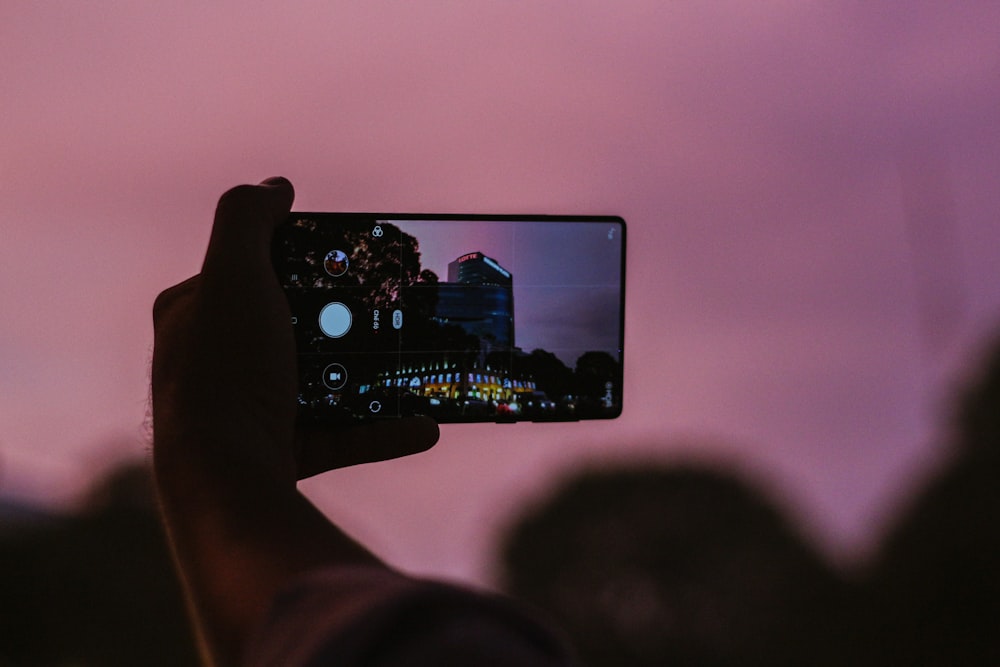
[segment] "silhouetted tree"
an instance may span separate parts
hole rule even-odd
[[[276,263],[289,273],[298,273],[305,282],[302,287],[365,287],[358,295],[369,308],[387,308],[399,302],[401,288],[419,283],[437,283],[437,275],[432,271],[421,267],[419,243],[415,237],[388,223],[380,223],[381,235],[374,236],[370,228],[348,225],[324,225],[310,218],[303,218],[282,231],[282,241],[274,250]],[[322,269],[325,254],[334,248],[342,251],[349,257],[349,268],[342,276],[331,277]],[[326,245],[317,245],[322,240]]]
[[[583,354],[576,360],[575,373],[577,390],[581,395],[596,399],[604,396],[607,391],[607,382],[616,382],[620,375],[620,365],[609,353],[598,351],[591,351]]]
[[[529,377],[534,379],[539,390],[544,391],[551,398],[556,398],[573,393],[573,372],[555,354],[541,349],[537,349],[526,355],[522,354],[516,355],[512,358],[513,369],[516,376],[527,378]]]

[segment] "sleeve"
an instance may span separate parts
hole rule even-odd
[[[445,584],[409,578],[387,569],[375,566],[321,570],[300,577],[278,596],[247,648],[245,663],[252,667],[318,667],[324,665],[386,667],[398,664],[412,667],[453,665],[551,667],[575,664],[566,645],[538,621],[509,601]]]

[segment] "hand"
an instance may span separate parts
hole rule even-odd
[[[417,418],[384,421],[336,432],[299,429],[296,420],[297,375],[294,340],[288,304],[271,265],[270,249],[273,230],[288,214],[295,194],[289,181],[276,177],[256,186],[238,186],[220,198],[201,274],[163,292],[155,302],[152,382],[154,467],[163,518],[207,661],[238,665],[248,637],[280,590],[298,576],[315,569],[361,565],[385,569],[385,565],[328,520],[296,488],[296,479],[339,467],[424,451],[437,442],[438,427],[431,419]]]
[[[271,265],[270,250],[274,227],[288,216],[294,196],[292,185],[283,178],[270,178],[258,186],[239,186],[225,193],[219,201],[213,230],[201,273],[161,294],[153,307],[156,339],[153,362],[154,450],[158,460],[179,457],[196,460],[222,473],[247,465],[287,483],[335,468],[422,452],[435,444],[439,433],[433,420],[421,418],[382,421],[333,433],[322,428],[297,428],[295,416],[297,378],[294,341],[288,305]]]

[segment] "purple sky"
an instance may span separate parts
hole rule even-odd
[[[67,503],[95,473],[121,457],[144,455],[142,431],[151,340],[150,307],[157,292],[198,270],[217,196],[231,185],[282,173],[296,183],[298,209],[621,214],[629,223],[625,412],[620,420],[594,425],[449,426],[436,450],[418,458],[330,473],[305,485],[319,504],[382,554],[408,569],[483,582],[493,533],[526,498],[582,464],[632,457],[720,459],[770,483],[808,532],[839,557],[864,552],[894,507],[939,454],[946,397],[1000,314],[1000,149],[999,4],[984,2],[478,2],[250,4],[214,3],[37,2],[6,0],[0,9],[0,470],[0,494],[44,502]]]

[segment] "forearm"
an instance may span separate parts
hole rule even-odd
[[[294,577],[314,568],[350,566],[361,564],[379,565],[379,560],[337,528],[292,486],[280,484],[266,475],[254,475],[251,467],[237,466],[221,475],[196,462],[158,454],[154,460],[162,514],[172,549],[206,658],[215,665],[238,665],[245,642],[277,594]]]

